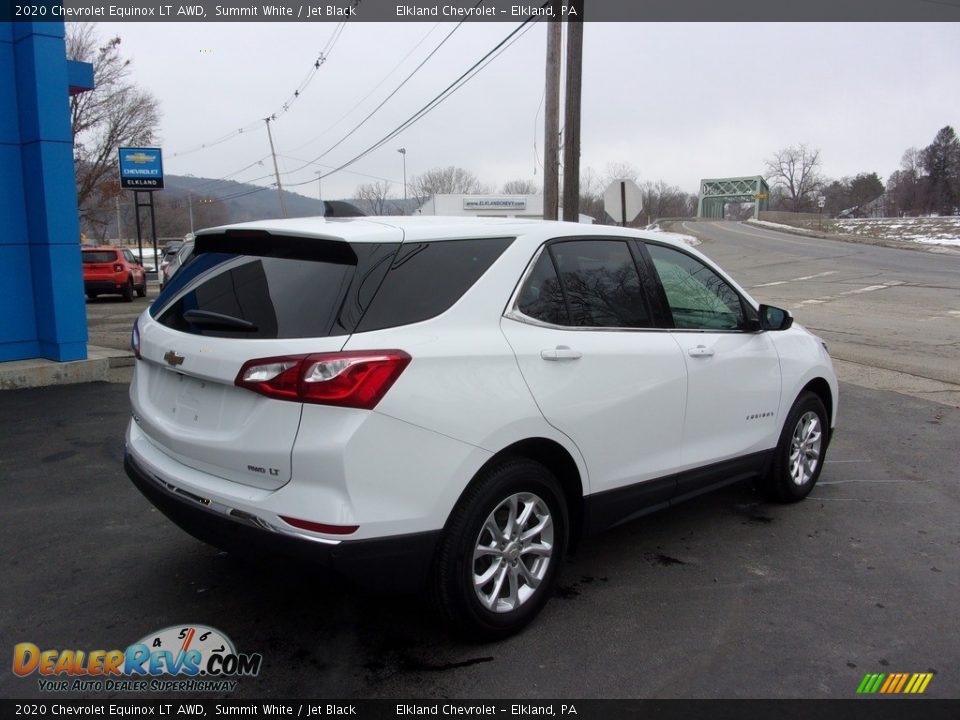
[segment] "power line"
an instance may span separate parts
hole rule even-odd
[[[424,117],[464,85],[524,34],[532,27],[531,23],[539,20],[539,16],[531,15],[481,58],[436,96],[388,134],[359,154],[320,177],[325,178],[348,167],[388,142]],[[294,187],[306,184],[313,181],[310,180],[298,183],[288,183],[288,187]],[[522,34],[518,35],[522,29]]]
[[[347,21],[345,20],[338,23],[323,49],[319,53],[304,78],[281,105],[279,110],[270,114],[271,118],[275,120],[289,111],[309,86],[319,70],[328,58],[330,53],[342,34]],[[207,142],[186,150],[172,153],[168,157],[172,158],[181,157],[214,147],[254,130],[260,127],[261,118],[214,140]],[[360,0],[354,0],[351,7],[356,5]]]
[[[335,149],[350,137],[358,130],[392,98],[440,49],[462,25],[466,21],[460,21],[441,41],[406,77],[399,85],[356,125],[335,143],[307,164],[312,164],[321,159]],[[294,173],[304,169],[305,165],[284,174]],[[483,0],[478,0],[474,7],[478,7]]]
[[[402,65],[427,39],[440,25],[439,21],[431,27],[405,56],[395,63],[393,69],[388,72],[371,90],[333,123],[315,137],[292,149],[293,153],[315,142],[325,135],[329,132],[364,103],[371,95],[385,83],[387,79],[397,72]]]

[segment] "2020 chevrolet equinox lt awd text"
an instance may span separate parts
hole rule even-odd
[[[430,584],[444,616],[462,629],[487,637],[507,636],[532,619],[549,597],[563,556],[578,538],[719,486],[750,478],[772,499],[789,502],[805,498],[818,479],[837,414],[837,382],[825,345],[783,310],[759,304],[703,255],[664,234],[553,222],[465,218],[268,220],[198,232],[194,255],[134,326],[132,341],[136,356],[125,464],[130,478],[153,503],[188,532],[218,547],[303,552],[367,584],[412,588]]]

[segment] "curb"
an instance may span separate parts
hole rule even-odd
[[[127,351],[90,345],[88,349],[88,359],[79,361],[61,362],[40,358],[0,363],[0,391],[91,382],[110,382],[115,370],[134,366],[133,354]]]

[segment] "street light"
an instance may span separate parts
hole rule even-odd
[[[404,195],[404,199],[405,203],[404,210],[406,211],[407,192],[406,171],[405,161],[406,157],[406,147],[400,148],[396,151],[403,156],[403,173]]]

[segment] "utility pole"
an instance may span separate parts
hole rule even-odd
[[[582,0],[579,4],[580,18],[568,20],[566,68],[564,146],[563,220],[575,222],[579,219],[579,166],[580,144],[581,98],[583,35],[583,4]]]
[[[189,214],[191,233],[192,235],[194,232],[194,218],[192,200],[192,192],[188,190],[188,198]]]
[[[287,218],[287,211],[284,200],[282,187],[279,174],[275,150],[270,127],[270,122],[272,118],[268,116],[265,121],[267,128],[270,147],[275,171],[275,175],[282,217]]]
[[[407,193],[406,170],[406,148],[404,147],[397,150],[403,157],[403,174],[404,196],[404,212],[406,212]]]
[[[121,226],[121,214],[120,207],[119,196],[115,196],[115,201],[116,211],[117,231],[118,245],[123,245],[123,234]]]
[[[559,100],[560,78],[560,57],[562,37],[562,23],[558,20],[548,21],[547,37],[545,91],[544,160],[544,173],[543,214],[545,220],[557,220],[559,201]]]

